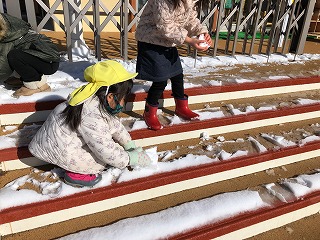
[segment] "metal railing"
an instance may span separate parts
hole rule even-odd
[[[256,53],[269,55],[276,52],[283,54],[289,52],[302,55],[313,11],[316,0],[232,0],[232,8],[226,8],[226,0],[204,0],[199,2],[199,18],[208,28],[214,39],[213,44],[207,54],[213,57],[217,56],[218,44],[224,44],[224,54],[235,56],[238,42],[243,44],[241,54],[251,55]],[[53,22],[66,34],[68,57],[72,62],[72,34],[82,34],[82,24],[86,24],[94,34],[94,47],[96,57],[101,60],[101,34],[109,22],[113,24],[120,33],[120,54],[126,61],[128,57],[128,31],[137,25],[142,12],[145,6],[139,6],[136,0],[119,0],[110,11],[101,0],[65,0],[56,0],[49,6],[49,0],[0,0],[0,11],[23,19],[29,22],[34,30],[39,32],[45,29],[47,25]],[[58,14],[63,15],[63,21],[58,18]],[[91,20],[86,16],[92,16]]]

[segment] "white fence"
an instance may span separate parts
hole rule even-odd
[[[242,49],[241,53],[251,55],[255,53],[271,54],[275,52],[284,53],[290,52],[302,55],[313,11],[316,0],[203,0],[198,2],[199,18],[209,28],[214,39],[212,48],[207,53],[212,56],[217,56],[218,42],[223,40],[225,54],[236,55],[236,44],[242,42]],[[101,50],[100,39],[101,33],[108,23],[112,23],[120,33],[120,54],[124,59],[128,59],[128,33],[138,22],[146,1],[126,0],[119,0],[111,9],[107,8],[101,0],[61,0],[50,1],[53,5],[49,5],[49,0],[0,0],[0,11],[24,19],[30,23],[34,30],[39,32],[44,29],[54,21],[66,35],[68,55],[72,61],[72,41],[71,36],[77,31],[81,34],[81,25],[85,23],[94,34],[95,56],[101,60]],[[57,18],[58,13],[63,15],[63,20]],[[93,17],[89,21],[88,15]]]

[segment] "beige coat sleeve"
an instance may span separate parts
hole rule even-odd
[[[110,117],[107,119],[100,114],[95,114],[92,112],[82,118],[82,121],[78,129],[78,133],[79,132],[89,148],[96,157],[103,162],[111,166],[116,167],[122,169],[126,167],[129,163],[129,156],[122,146],[132,139],[129,134],[117,118]]]
[[[190,37],[199,35],[199,34],[208,32],[206,27],[202,25],[200,21],[197,17],[197,12],[194,6],[193,0],[188,0],[181,6],[174,10],[172,3],[169,3],[168,0],[162,0],[158,1],[153,1],[153,12],[159,14],[153,14],[154,18],[157,28],[162,35],[168,40],[172,42],[177,45],[180,45],[184,43],[186,37],[189,36]]]
[[[207,27],[201,24],[200,20],[197,16],[198,14],[195,8],[194,7],[190,7],[189,16],[186,22],[185,28],[188,32],[188,36],[190,37],[197,36],[204,33],[208,33]]]

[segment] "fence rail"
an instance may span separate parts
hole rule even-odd
[[[269,55],[276,52],[284,54],[290,52],[302,55],[313,11],[316,0],[200,0],[198,4],[199,18],[208,28],[214,40],[213,45],[206,54],[214,57],[217,56],[218,44],[223,37],[224,53],[235,56],[237,43],[242,43],[242,54],[250,55],[255,54],[265,54]],[[53,1],[45,0],[0,0],[0,11],[23,19],[29,22],[34,30],[39,32],[55,24],[66,34],[68,57],[72,62],[72,50],[75,46],[75,40],[85,41],[81,38],[83,31],[82,24],[86,24],[94,34],[94,50],[97,58],[101,60],[101,33],[109,23],[113,24],[120,33],[120,54],[126,61],[128,57],[128,34],[138,23],[142,12],[147,2],[139,5],[136,0],[118,0],[111,9],[107,8],[102,0],[57,0]]]

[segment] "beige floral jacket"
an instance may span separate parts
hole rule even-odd
[[[82,111],[81,122],[77,132],[71,131],[59,114],[67,107],[67,102],[62,103],[55,108],[43,125],[36,134],[29,145],[30,152],[36,157],[42,160],[56,165],[69,171],[85,174],[93,174],[101,172],[107,165],[113,166],[121,169],[126,167],[129,162],[129,156],[122,146],[131,141],[131,137],[118,118],[99,111],[99,101],[97,97],[92,97],[85,102]]]
[[[135,33],[136,40],[139,41],[167,47],[171,47],[183,44],[186,37],[198,36],[199,34],[208,32],[206,27],[202,25],[197,17],[197,13],[194,7],[196,0],[184,0],[176,10],[173,10],[173,6],[170,0],[148,0],[147,4],[144,9]]]

